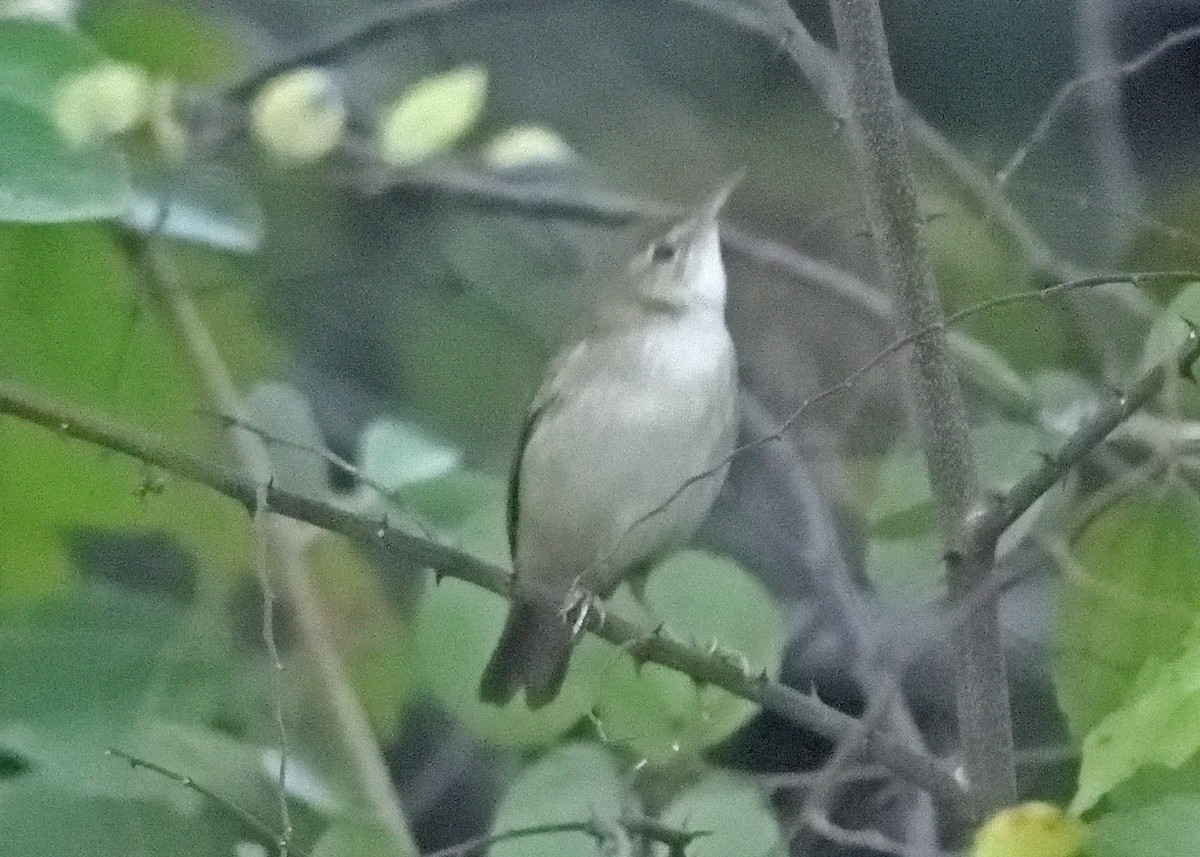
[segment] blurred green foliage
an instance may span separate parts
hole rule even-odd
[[[71,76],[121,60],[152,76],[160,96],[170,82],[220,84],[244,69],[246,52],[234,29],[196,10],[149,0],[94,0],[81,6],[77,28],[0,18],[0,376],[159,436],[195,454],[223,461],[219,421],[163,310],[130,258],[120,229],[141,233],[195,301],[236,384],[254,392],[280,483],[394,522],[420,522],[440,538],[492,563],[507,564],[504,484],[456,445],[428,432],[499,444],[534,381],[566,304],[561,290],[579,247],[530,223],[463,210],[424,208],[390,230],[410,242],[385,248],[386,292],[358,294],[357,257],[323,252],[343,241],[334,170],[287,171],[240,150],[217,169],[131,137],[69,143],[57,127],[56,98]],[[260,646],[255,536],[244,510],[208,491],[10,419],[0,422],[0,615],[0,854],[229,854],[253,835],[224,808],[179,784],[104,756],[111,745],[166,766],[273,824],[278,817],[276,702],[289,722],[290,799],[298,836],[315,857],[392,854],[394,844],[372,820],[318,672],[281,621],[285,665],[280,698]],[[478,741],[525,753],[493,823],[496,831],[532,824],[593,821],[619,840],[621,814],[639,811],[638,775],[668,784],[655,809],[680,829],[710,831],[687,849],[690,856],[780,852],[780,830],[759,786],[709,769],[703,757],[754,714],[752,705],[665,669],[644,665],[590,636],[580,641],[561,697],[542,711],[481,706],[475,688],[508,606],[502,599],[456,580],[426,581],[418,610],[405,613],[363,552],[326,536],[309,534],[302,553],[331,638],[370,721],[384,742],[399,736],[413,700],[435,699]],[[1127,490],[1087,523],[1064,562],[1055,685],[1073,737],[1085,748],[1076,810],[1092,810],[1095,855],[1174,854],[1195,850],[1197,774],[1196,616],[1200,608],[1200,500],[1175,472],[1159,484]],[[227,251],[256,251],[267,232],[277,280],[309,276],[310,255],[339,268],[337,301],[374,300],[388,382],[420,422],[375,420],[358,439],[362,471],[383,487],[336,493],[310,406],[299,392],[260,386],[290,365],[279,335],[260,310],[255,276]],[[973,397],[998,413],[972,428],[985,485],[1003,491],[1085,415],[1100,394],[1071,314],[1037,301],[982,314],[953,331],[955,352]],[[779,607],[747,569],[724,557],[688,550],[671,557],[648,578],[642,602],[623,589],[610,607],[657,632],[706,648],[754,675],[778,673],[785,639]],[[924,464],[910,438],[903,437],[862,469],[872,475],[856,498],[867,525],[866,574],[881,597],[930,599],[941,590],[941,549]],[[384,131],[397,164],[487,153],[475,145],[508,118],[490,115],[493,80],[483,64],[444,74],[445,58],[436,49],[406,58],[404,98]],[[923,201],[936,273],[952,310],[1036,284],[1019,251],[936,170],[927,171]],[[186,596],[166,591],[167,569],[152,569],[150,587],[102,583],[85,573],[82,544],[99,534],[166,539],[181,549],[193,585]],[[1186,183],[1161,207],[1170,226],[1136,240],[1127,257],[1141,269],[1194,265],[1196,190]],[[796,181],[816,209],[843,207],[850,182],[827,122],[807,118]],[[1128,339],[1146,344],[1130,378],[1172,354],[1200,312],[1200,285],[1153,297],[1166,305],[1154,319],[1129,320]],[[492,854],[596,854],[596,837],[572,833],[507,841]],[[1182,379],[1170,380],[1171,429],[1191,428],[1199,401]],[[566,144],[537,124],[530,139],[571,160]],[[121,560],[92,560],[90,570],[131,582]],[[1010,543],[1051,518],[1040,506],[1022,520]],[[1082,489],[1071,482],[1055,502],[1068,507]]]
[[[152,0],[92,0],[82,5],[78,21],[79,30],[111,57],[140,66],[155,75],[171,77],[185,83],[212,83],[236,77],[244,68],[244,51],[230,30],[204,14],[179,4]]]

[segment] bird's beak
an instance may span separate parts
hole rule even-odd
[[[725,178],[713,193],[704,200],[699,207],[700,220],[715,219],[731,194],[745,177],[745,167]]]

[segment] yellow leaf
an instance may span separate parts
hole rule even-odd
[[[457,141],[475,125],[483,109],[487,97],[488,79],[487,71],[479,66],[466,65],[439,75],[424,78],[411,87],[383,113],[378,130],[378,149],[380,157],[389,165],[395,167],[413,164],[449,147]]]
[[[309,67],[279,75],[265,83],[255,97],[251,106],[251,130],[258,143],[273,156],[282,162],[293,165],[307,164],[324,157],[343,140],[347,118],[347,110],[339,89],[329,74],[322,69]]]
[[[572,153],[569,145],[552,129],[538,125],[518,125],[503,131],[485,145],[482,154],[488,165],[500,169],[506,169],[535,164],[566,160]]]
[[[1001,810],[987,821],[976,834],[971,853],[972,857],[1076,857],[1082,850],[1086,836],[1086,829],[1080,820],[1067,814],[1059,808],[1048,803],[1033,801]]]
[[[54,123],[66,140],[75,145],[82,145],[132,130],[146,117],[150,101],[150,85],[148,77],[142,69],[131,65],[112,63],[92,68],[69,77],[61,83],[56,93],[54,107]]]

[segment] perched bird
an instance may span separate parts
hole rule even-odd
[[[558,603],[536,604],[514,599],[501,637],[481,679],[480,696],[486,703],[505,704],[523,687],[527,706],[537,709],[557,696],[565,675],[576,632],[567,613],[592,597],[607,598],[623,580],[647,571],[654,562],[691,536],[708,513],[724,481],[736,437],[738,407],[735,351],[724,318],[726,280],[719,244],[717,216],[736,181],[730,182],[686,216],[644,224],[611,256],[595,266],[584,281],[593,304],[576,328],[582,334],[557,353],[529,409],[512,472],[509,495],[509,540],[517,580],[535,581],[561,599]]]

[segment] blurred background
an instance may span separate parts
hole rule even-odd
[[[196,300],[283,484],[384,516],[504,565],[503,486],[526,406],[577,302],[573,284],[623,227],[654,210],[691,203],[739,168],[746,171],[722,218],[730,326],[739,354],[745,442],[769,436],[809,399],[850,376],[896,337],[890,293],[877,276],[845,128],[794,56],[783,0],[363,3],[98,1],[73,4],[12,3],[8,13],[67,19],[98,53],[144,69],[170,110],[133,135],[106,142],[128,168],[128,204],[112,229],[83,217],[0,225],[0,306],[4,375],[162,433],[194,452],[230,462],[221,416],[153,289],[168,278]],[[0,853],[150,852],[217,853],[230,842],[270,843],[193,793],[95,757],[109,743],[203,781],[221,797],[270,816],[274,726],[251,529],[243,513],[204,493],[87,449],[65,448],[7,420],[1,427],[0,592],[11,604],[4,674],[17,676],[0,724],[0,814],[22,830]],[[1197,268],[1200,38],[1181,39],[1134,73],[1116,67],[1200,22],[1200,3],[1105,0],[895,1],[883,5],[897,85],[914,120],[912,147],[938,280],[948,310],[1096,272]],[[499,599],[408,566],[383,550],[304,535],[317,601],[384,753],[414,839],[424,853],[519,823],[556,819],[548,796],[581,788],[570,806],[632,806],[701,828],[716,804],[742,819],[687,852],[819,854],[872,853],[798,832],[804,777],[828,758],[829,742],[662,675],[614,677],[613,652],[597,643],[580,657],[578,686],[546,716],[484,710],[472,693],[503,612]],[[719,640],[839,709],[860,713],[871,669],[899,669],[909,720],[935,753],[955,752],[952,676],[937,638],[943,595],[932,502],[909,426],[903,351],[788,421],[781,439],[741,454],[696,547],[663,572],[650,609],[692,641]],[[1004,490],[1162,348],[1163,309],[1176,293],[1112,285],[1008,306],[969,318],[953,332],[985,482]],[[1061,646],[1060,576],[1071,561],[1108,554],[1085,532],[1110,488],[1162,450],[1164,425],[1155,423],[1097,454],[1025,517],[1001,548],[1014,580],[1002,603],[1024,793],[1064,801],[1075,786],[1077,741],[1108,703],[1082,703],[1100,653]],[[298,831],[322,853],[387,853],[362,827],[353,766],[287,599],[278,624]],[[955,821],[933,822],[909,785],[871,777],[840,789],[833,816],[844,825],[961,844]],[[597,853],[591,838],[515,840],[490,853]],[[834,48],[826,4],[810,1],[790,8],[824,50]],[[313,110],[317,127],[275,113],[265,99],[273,84],[278,102]],[[319,449],[354,463],[391,490],[383,499]],[[317,155],[295,154],[331,115],[338,131]],[[0,85],[50,61],[11,52]],[[1094,77],[1069,93],[1043,132],[1034,130],[1065,83]],[[1191,393],[1175,390],[1165,418],[1187,416]],[[1165,517],[1149,506],[1130,528]]]

